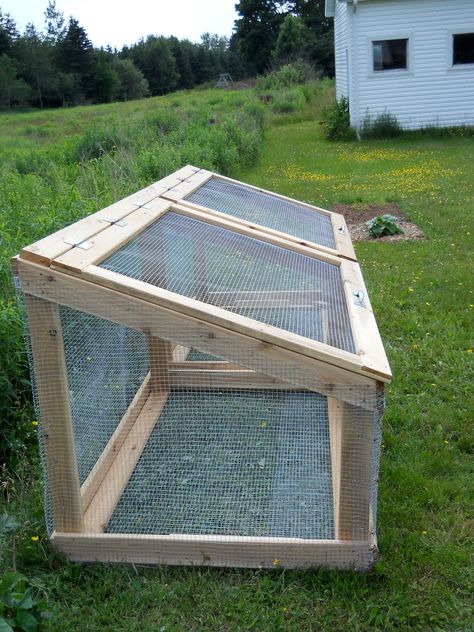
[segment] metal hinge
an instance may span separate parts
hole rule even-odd
[[[17,289],[21,289],[21,281],[19,277],[20,276],[14,275],[13,277],[14,287]]]
[[[123,227],[127,226],[127,222],[125,220],[121,219],[113,219],[109,217],[102,217],[100,221],[108,222],[112,225],[117,225],[115,226]]]
[[[346,230],[346,227],[343,225],[342,225],[337,229],[338,233],[343,234],[345,234]]]
[[[367,306],[364,304],[365,294],[362,290],[357,290],[359,291],[353,291],[353,295],[358,299],[354,301],[355,305],[360,306],[365,308]]]
[[[135,205],[139,208],[143,208],[149,210],[153,209],[152,208],[151,206],[146,203],[141,202],[141,201],[138,200],[131,203]]]
[[[74,247],[80,248],[81,249],[86,250],[90,249],[93,245],[93,243],[89,241],[80,239],[68,238],[67,239],[63,239],[63,242]]]

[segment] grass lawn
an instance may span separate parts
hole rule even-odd
[[[171,632],[184,630],[221,631],[261,630],[342,631],[382,630],[461,631],[473,630],[472,592],[474,576],[468,560],[472,542],[472,487],[474,341],[468,337],[474,329],[474,287],[472,271],[474,236],[474,140],[465,138],[404,138],[388,141],[330,143],[322,138],[317,109],[313,120],[281,118],[268,128],[259,165],[231,174],[239,179],[325,207],[338,203],[364,204],[394,202],[427,233],[424,241],[358,243],[356,248],[395,378],[388,389],[381,466],[378,530],[381,559],[370,574],[329,571],[251,571],[192,568],[137,568],[130,566],[81,565],[64,562],[51,551],[43,535],[40,485],[36,482],[25,491],[19,483],[10,507],[24,525],[18,537],[18,567],[27,574],[33,574],[46,594],[53,616],[49,624],[50,630]],[[39,530],[40,540],[31,540]]]

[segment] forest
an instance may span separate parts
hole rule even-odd
[[[44,23],[41,28],[30,22],[20,34],[13,16],[0,8],[0,108],[46,108],[130,100],[159,95],[208,83],[213,86],[221,73],[229,73],[234,81],[255,77],[300,58],[314,70],[315,76],[334,76],[332,21],[324,17],[324,0],[295,0],[288,2],[273,0],[241,0],[235,6],[238,15],[230,38],[208,33],[203,34],[199,43],[149,33],[132,45],[118,50],[111,47],[95,48],[84,27],[72,16],[67,19],[53,0],[49,0],[44,12]]]

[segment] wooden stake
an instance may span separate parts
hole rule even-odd
[[[83,515],[71,412],[59,306],[55,304],[33,296],[25,295],[25,300],[31,339],[35,377],[41,415],[41,433],[46,459],[50,498],[55,529],[81,533],[84,529]]]

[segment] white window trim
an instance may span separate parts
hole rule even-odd
[[[402,77],[414,75],[413,50],[413,42],[414,36],[413,32],[406,33],[395,33],[384,33],[373,36],[367,37],[368,78],[397,76]],[[407,69],[400,69],[374,70],[373,57],[373,42],[387,40],[397,40],[400,39],[407,39]]]
[[[457,34],[474,33],[474,25],[461,28],[447,30],[447,70],[450,72],[455,72],[470,71],[474,70],[474,63],[464,64],[453,64],[454,50],[454,38],[453,36]]]

